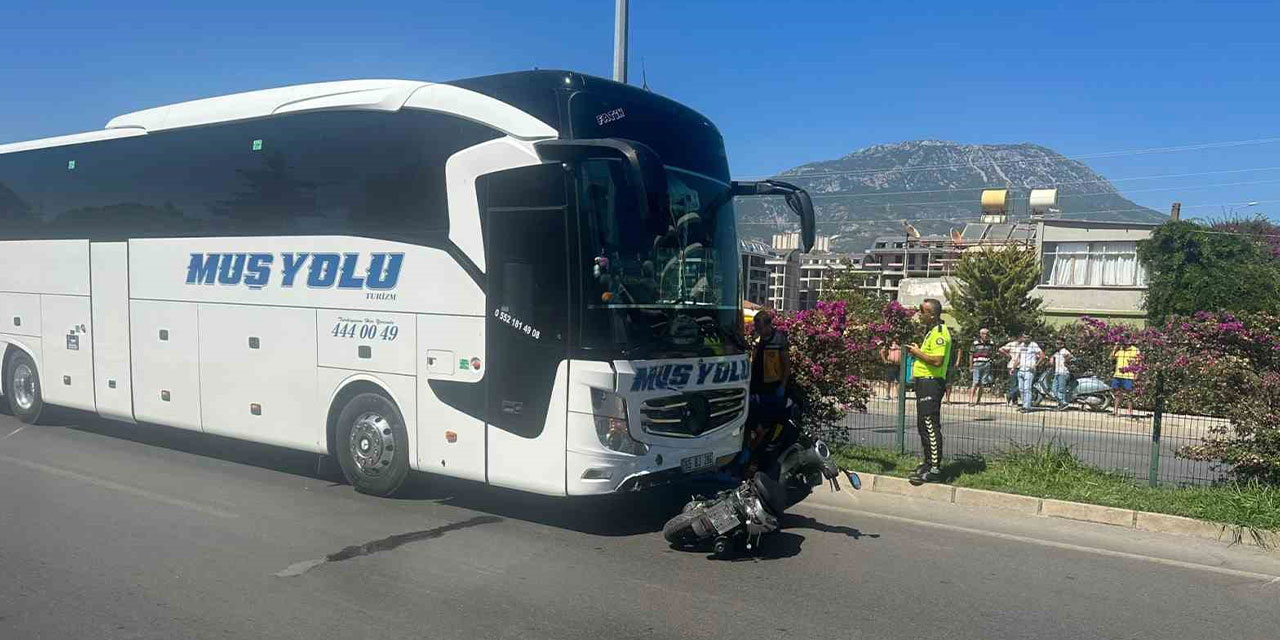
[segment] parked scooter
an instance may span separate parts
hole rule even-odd
[[[1076,405],[1082,409],[1102,412],[1110,410],[1114,397],[1109,384],[1091,372],[1086,372],[1081,376],[1072,378],[1068,384],[1067,395],[1067,404]],[[1054,374],[1050,371],[1045,371],[1037,378],[1032,389],[1032,404],[1039,405],[1045,398],[1057,404],[1058,399],[1053,390]]]

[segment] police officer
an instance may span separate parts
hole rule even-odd
[[[917,424],[925,460],[911,475],[909,479],[915,485],[941,480],[942,442],[940,411],[945,389],[952,344],[951,334],[941,319],[942,307],[940,301],[931,298],[923,301],[919,311],[920,322],[927,328],[927,333],[919,345],[908,346],[908,351],[913,357],[912,373],[914,380],[917,404]]]

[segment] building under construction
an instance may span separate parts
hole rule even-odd
[[[748,301],[786,311],[811,308],[834,285],[837,273],[853,276],[844,280],[866,293],[912,305],[927,297],[945,298],[945,285],[963,253],[991,247],[1035,251],[1043,267],[1042,283],[1034,292],[1044,300],[1043,310],[1050,321],[1068,321],[1084,315],[1140,321],[1142,296],[1146,286],[1146,274],[1136,257],[1137,242],[1148,237],[1156,224],[1071,220],[1058,217],[1056,189],[1033,189],[1025,201],[1027,216],[1016,220],[1011,215],[1011,190],[997,189],[983,191],[979,218],[945,235],[922,235],[904,220],[902,234],[877,237],[871,248],[860,254],[831,253],[829,239],[820,237],[813,253],[801,254],[796,250],[796,234],[776,234],[770,247],[759,243],[744,247],[744,294]]]

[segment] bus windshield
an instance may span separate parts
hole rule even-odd
[[[594,160],[578,164],[576,180],[581,246],[584,253],[583,296],[582,347],[615,350],[630,358],[684,357],[737,354],[743,350],[738,327],[738,250],[734,211],[726,182],[676,167],[666,167],[671,216],[665,234],[644,223],[643,215],[628,205],[622,188],[625,178],[621,161]]]

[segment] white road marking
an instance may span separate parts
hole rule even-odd
[[[3,437],[0,437],[0,441],[6,440],[11,437],[24,430],[27,426],[22,426],[7,435]]]
[[[143,489],[125,485],[104,479],[86,475],[60,468],[6,456],[0,456],[0,462],[8,463],[66,478],[77,480],[100,487],[113,490],[148,499],[157,502],[223,518],[239,518],[238,514],[233,513],[212,507],[164,495]]]
[[[327,558],[319,558],[295,563],[283,570],[274,574],[277,577],[291,577],[301,575],[314,568],[327,562]]]
[[[1280,576],[1214,566],[1131,553],[1046,540],[1019,535],[990,531],[878,513],[843,507],[819,504],[810,504],[806,506],[821,509],[854,514],[931,528],[977,535],[1059,549],[1093,554],[1108,557],[1137,560],[1168,566],[1202,571],[1272,583],[1280,580]]]

